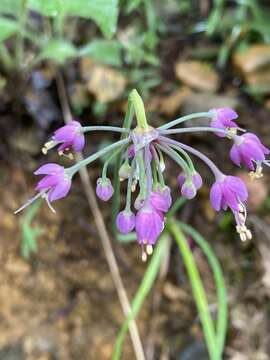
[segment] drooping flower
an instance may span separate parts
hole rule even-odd
[[[137,236],[137,239],[143,250],[142,255],[142,259],[144,262],[147,258],[147,254],[150,255],[152,254],[153,250],[152,246],[156,243],[157,239],[163,230],[164,228],[164,222],[162,217],[150,206],[145,206],[137,212],[136,216],[135,227],[136,232]],[[146,253],[143,248],[145,244],[146,248]]]
[[[241,240],[244,241],[248,238],[250,239],[252,236],[250,230],[248,230],[245,224],[247,213],[246,208],[244,203],[247,201],[248,195],[247,189],[245,184],[240,178],[233,176],[224,176],[223,179],[216,181],[212,186],[210,192],[210,199],[212,206],[216,211],[225,210],[229,207],[232,211],[235,217],[237,225],[236,227],[237,231],[240,235]]]
[[[128,162],[124,162],[121,166],[119,170],[119,177],[120,181],[122,181],[128,179],[132,172],[132,169]]]
[[[225,130],[228,129],[233,129],[238,127],[236,123],[232,120],[234,120],[238,118],[238,114],[232,109],[228,108],[220,108],[216,109],[212,109],[208,111],[213,115],[213,118],[210,124],[211,127]],[[214,133],[220,137],[224,137],[227,135],[226,134],[218,132]]]
[[[54,213],[55,211],[53,207],[49,204],[54,201],[65,197],[68,193],[70,189],[71,185],[71,178],[65,171],[64,167],[54,163],[49,163],[44,165],[37,169],[34,173],[36,175],[46,175],[38,183],[35,189],[39,191],[35,196],[31,198],[17,210],[15,211],[15,215],[27,207],[40,197],[44,198],[46,200],[49,207]]]
[[[182,173],[178,176],[177,180],[180,187],[182,196],[188,199],[192,199],[196,196],[197,192],[197,190],[201,188],[202,184],[202,179],[199,173],[198,172],[194,172],[188,177]]]
[[[160,211],[165,213],[168,212],[168,211],[171,206],[172,202],[171,191],[169,187],[167,186],[162,187],[160,184],[155,190],[151,192],[151,203],[155,210]]]
[[[96,189],[96,195],[103,201],[108,201],[112,196],[114,192],[113,186],[112,185],[110,179],[101,177],[97,180]]]
[[[240,136],[237,136],[234,144],[231,149],[230,154],[231,159],[237,166],[241,166],[241,164],[245,164],[249,170],[254,171],[255,167],[254,168],[254,163],[264,161],[265,159],[265,155],[268,155],[270,152],[270,150],[262,144],[259,138],[254,134],[250,133],[246,133]]]
[[[191,175],[191,180],[197,191],[198,190],[202,187],[202,185],[203,183],[201,175],[197,172],[193,172]],[[179,186],[182,187],[186,180],[186,176],[182,173],[180,174],[179,174],[178,178],[177,178]]]
[[[61,156],[67,150],[71,149],[75,152],[80,152],[84,148],[85,142],[85,138],[83,133],[81,133],[81,124],[77,121],[72,121],[55,131],[51,141],[47,142],[44,146],[42,150],[44,154],[47,154],[47,151],[55,146],[59,146],[58,151]]]
[[[134,229],[135,225],[135,215],[132,211],[128,210],[123,210],[117,215],[116,224],[119,231],[123,234],[127,234],[131,232]]]
[[[68,194],[71,186],[71,181],[70,177],[66,175],[64,167],[54,163],[49,163],[44,165],[37,169],[34,173],[36,175],[45,175],[45,177],[39,181],[35,189],[40,192],[44,191],[48,193],[47,194],[49,202],[55,201],[64,197]]]

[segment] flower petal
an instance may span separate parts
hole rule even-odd
[[[64,179],[64,180],[58,183],[53,189],[49,191],[48,196],[48,200],[52,202],[53,201],[60,199],[66,196],[68,193],[70,189],[71,185],[71,180],[69,179]]]
[[[59,173],[64,172],[64,167],[54,163],[50,163],[43,165],[37,169],[34,173],[34,175],[43,175]]]
[[[220,182],[215,182],[212,186],[210,192],[210,201],[212,206],[216,211],[220,211],[221,207],[222,194],[221,187],[219,183]]]
[[[239,149],[237,145],[233,145],[230,151],[230,158],[234,164],[235,164],[240,167],[241,165],[241,160],[239,152]]]
[[[62,175],[60,174],[57,174],[53,175],[49,175],[45,176],[42,180],[39,181],[36,187],[36,190],[39,190],[48,189],[55,186],[60,180],[61,182]]]
[[[75,152],[79,152],[84,148],[85,144],[85,136],[82,134],[80,134],[76,136],[73,142],[73,143],[72,147]]]

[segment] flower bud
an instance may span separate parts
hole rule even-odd
[[[196,190],[200,189],[202,186],[202,180],[201,175],[197,172],[195,171],[191,173],[190,179],[191,181],[195,187]],[[177,179],[178,181],[179,186],[182,187],[184,183],[185,183],[187,178],[186,177],[184,174],[180,174]]]
[[[120,168],[119,171],[119,175],[120,181],[121,181],[125,180],[129,178],[130,175],[131,177],[131,166],[127,163],[129,162],[124,162]]]
[[[182,196],[188,199],[192,199],[196,196],[197,192],[196,188],[192,181],[190,181],[186,180],[182,186],[181,188],[181,192]]]
[[[129,210],[123,210],[117,215],[116,222],[117,227],[120,233],[121,232],[123,234],[127,234],[131,232],[134,229],[135,225],[135,214]]]
[[[103,201],[108,201],[112,196],[114,192],[113,186],[112,185],[110,179],[106,178],[99,178],[97,181],[96,190],[96,194],[100,200],[101,199]]]

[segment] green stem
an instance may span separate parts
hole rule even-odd
[[[89,164],[97,159],[102,156],[118,147],[125,145],[129,142],[129,139],[124,139],[112,144],[97,152],[81,161],[74,165],[66,169],[65,172],[71,177],[83,167],[89,165]]]
[[[148,124],[146,118],[144,104],[142,99],[136,89],[133,89],[130,94],[129,97],[134,107],[136,115],[137,124],[139,128],[146,129],[148,128]]]
[[[120,153],[116,159],[116,163],[114,169],[114,179],[113,183],[114,189],[114,193],[112,203],[112,230],[114,235],[116,236],[118,232],[116,225],[116,218],[119,211],[120,203],[120,191],[119,170],[121,165],[122,157],[122,153]],[[133,105],[130,99],[128,99],[128,103],[127,110],[124,121],[123,126],[126,130],[130,130],[134,114],[134,110]],[[125,139],[128,135],[129,134],[123,133],[121,135],[121,140]]]
[[[14,62],[7,48],[4,43],[1,43],[0,46],[0,60],[3,65],[4,68],[7,72],[8,73],[12,70],[14,66]]]
[[[84,127],[80,128],[80,132],[84,133],[94,131],[108,131],[115,132],[124,133],[128,134],[129,132],[130,131],[124,128],[111,126],[82,126]]]
[[[157,147],[158,147],[164,152],[168,155],[183,169],[187,176],[190,176],[191,171],[189,168],[189,167],[183,158],[175,151],[169,147],[158,144],[157,143]]]
[[[108,166],[112,159],[116,156],[122,151],[122,147],[118,148],[115,152],[114,151],[111,155],[105,162],[103,166],[102,174],[102,178],[106,178],[107,176],[107,172]]]
[[[177,119],[161,126],[157,129],[159,130],[163,130],[168,129],[181,123],[189,120],[198,118],[205,117],[212,119],[212,114],[208,112],[199,112],[201,113],[196,113],[184,116]]]
[[[202,325],[205,338],[209,354],[211,360],[219,360],[220,358],[216,344],[215,331],[213,321],[210,314],[207,299],[203,285],[192,253],[186,239],[177,223],[172,221],[169,225],[169,229],[172,233],[177,243],[183,259],[183,261],[187,270],[193,292],[199,314]]]

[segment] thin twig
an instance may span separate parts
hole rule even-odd
[[[99,207],[96,198],[88,173],[85,167],[84,167],[79,171],[81,179],[87,198],[90,209],[91,209],[104,251],[105,255],[119,299],[124,315],[127,317],[131,310],[131,307],[121,277],[110,239]],[[67,123],[72,120],[72,117],[68,102],[64,81],[61,73],[57,72],[57,86],[62,109],[65,122]],[[145,360],[144,353],[137,326],[134,320],[130,322],[129,329],[130,334],[136,357],[137,360]],[[80,161],[84,158],[80,152],[76,157],[76,162]]]

